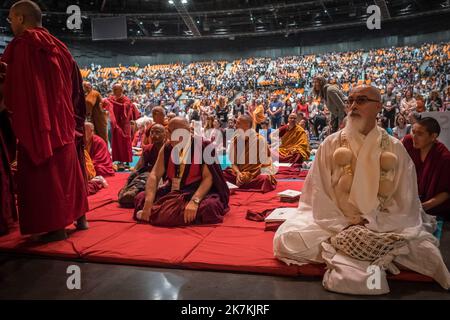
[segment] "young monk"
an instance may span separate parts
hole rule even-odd
[[[412,128],[412,134],[404,137],[403,143],[414,163],[416,169],[419,195],[424,210],[429,214],[442,217],[446,220],[450,218],[450,153],[444,144],[437,140],[441,130],[439,123],[436,119],[429,117],[425,117],[414,124]]]

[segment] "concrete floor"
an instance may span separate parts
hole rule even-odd
[[[184,299],[189,300],[204,299],[211,300],[215,299],[232,300],[263,299],[271,300],[312,299],[336,300],[341,299],[441,299],[450,300],[450,294],[435,283],[417,283],[390,281],[391,293],[385,296],[369,297],[351,296],[327,292],[323,289],[320,278],[309,278],[301,277],[293,278],[261,275],[169,269],[90,263],[12,255],[0,254],[0,299],[144,299],[159,300]],[[81,290],[67,290],[66,282],[69,275],[66,273],[67,267],[74,264],[81,268]],[[441,251],[448,266],[450,266],[450,226],[446,223],[441,241]]]

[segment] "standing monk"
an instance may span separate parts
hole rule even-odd
[[[17,181],[18,207],[20,219],[20,227],[22,234],[33,234],[37,240],[48,242],[68,238],[64,228],[78,219],[77,228],[86,229],[85,213],[88,209],[86,183],[84,175],[84,148],[83,137],[85,114],[81,75],[77,66],[66,46],[41,26],[41,10],[33,1],[19,1],[11,7],[8,18],[15,37],[5,50],[2,60],[7,64],[4,92],[5,105],[12,113],[12,128],[18,140],[18,166]]]
[[[110,114],[112,133],[112,160],[117,161],[121,163],[125,162],[127,167],[132,160],[131,131],[131,126],[130,122],[138,118],[135,107],[129,98],[123,95],[123,87],[119,84],[115,84],[113,87],[113,95],[108,98],[108,102],[110,103]],[[123,168],[123,165],[118,166]]]
[[[102,98],[99,92],[95,90],[93,90],[92,85],[88,82],[83,82],[83,88],[85,93],[86,109],[86,120],[92,122],[94,126],[95,134],[104,140],[108,145],[107,132],[107,116],[105,111],[102,106],[103,106]]]
[[[9,226],[12,220],[17,220],[17,215],[16,210],[15,199],[13,191],[13,181],[10,167],[10,163],[15,157],[15,139],[11,129],[8,113],[2,102],[1,91],[0,93],[0,205],[0,236],[8,233]]]

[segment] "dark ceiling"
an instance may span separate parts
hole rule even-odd
[[[286,0],[282,1],[266,0],[118,0],[37,0],[44,13],[43,25],[56,35],[65,38],[89,39],[91,35],[91,19],[95,18],[122,15],[127,16],[128,38],[139,40],[156,40],[202,38],[227,38],[284,34],[287,35],[304,31],[316,31],[345,26],[364,25],[369,15],[366,11],[369,5],[379,4],[384,21],[391,21],[422,17],[426,19],[436,14],[450,14],[450,0],[378,0],[372,1],[350,0],[296,1]],[[80,5],[82,16],[82,29],[77,31],[68,30],[66,24],[66,7],[74,4]],[[16,0],[5,0],[0,8],[0,31],[5,34],[10,33],[6,18],[9,8]],[[449,28],[450,23],[445,28]]]

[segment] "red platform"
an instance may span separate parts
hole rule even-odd
[[[75,232],[74,227],[69,228],[70,236],[68,240],[42,245],[33,244],[20,234],[17,227],[8,235],[0,238],[0,251],[34,254],[44,256],[81,259],[87,261],[162,267],[242,272],[289,276],[303,275],[308,276],[322,276],[325,270],[323,265],[288,266],[273,257],[272,243],[274,232],[264,230],[264,223],[245,220],[247,209],[262,210],[284,206],[294,206],[298,204],[280,203],[277,193],[287,189],[301,190],[304,181],[279,181],[276,190],[265,194],[246,192],[236,192],[230,199],[231,210],[225,217],[223,224],[215,225],[193,226],[177,228],[162,228],[144,224],[139,224],[132,220],[132,210],[117,207],[117,192],[127,180],[127,174],[119,174],[107,179],[110,185],[108,189],[101,190],[98,194],[89,198],[91,211],[87,214],[90,225],[90,230]],[[415,273],[404,271],[392,279],[411,281],[433,281],[428,277]]]

